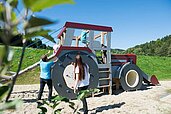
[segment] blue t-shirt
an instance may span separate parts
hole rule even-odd
[[[81,34],[81,41],[82,43],[86,43],[87,42],[86,37],[87,39],[87,32],[86,31],[82,31]]]
[[[41,69],[40,77],[44,79],[51,79],[51,66],[55,63],[53,61],[47,62],[43,62],[41,59],[40,64],[40,71]]]

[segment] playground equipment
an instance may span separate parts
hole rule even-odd
[[[141,88],[143,82],[145,83],[157,85],[159,83],[156,77],[152,75],[152,78],[143,72],[136,64],[136,54],[127,54],[121,55],[111,54],[111,37],[112,27],[102,26],[87,24],[68,22],[67,21],[58,36],[59,40],[59,44],[60,46],[56,53],[56,57],[58,58],[57,62],[54,66],[52,72],[52,80],[55,88],[58,94],[66,97],[72,99],[76,97],[75,93],[73,93],[72,85],[74,85],[73,70],[74,68],[72,64],[75,60],[75,56],[79,53],[82,58],[84,63],[86,63],[89,67],[90,83],[89,88],[106,88],[111,95],[112,93],[112,87],[115,86],[117,90],[121,86],[125,91],[132,90],[136,90]],[[82,30],[86,31],[86,38],[88,42],[85,46],[81,45],[81,34]],[[101,53],[101,55],[97,57],[95,53]]]

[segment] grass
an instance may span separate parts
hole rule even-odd
[[[40,60],[41,56],[49,51],[45,49],[38,49],[30,48],[26,48],[24,57],[23,61],[22,68],[23,69],[31,65]],[[13,60],[11,64],[10,70],[12,71],[16,71],[17,70],[20,59],[22,49],[19,47],[15,48],[13,48],[14,50],[14,56]]]
[[[24,69],[33,64],[36,62],[38,62],[43,54],[47,53],[50,50],[42,49],[26,48],[26,49],[23,61],[22,68],[20,69]],[[38,66],[37,68],[27,72],[26,73],[22,75],[17,78],[16,84],[38,84],[39,82],[39,80],[40,70]],[[20,59],[20,57],[22,49],[19,47],[13,47],[14,51],[14,55],[13,60],[10,66],[10,71],[12,71],[16,72],[17,70]]]
[[[40,76],[40,71],[39,67],[38,67],[34,69],[28,72],[27,72],[24,74],[18,77],[16,83],[18,85],[22,85],[25,84],[23,85],[30,84],[39,84],[40,80],[39,74]]]
[[[159,80],[171,80],[171,57],[167,57],[149,56],[144,56],[141,55],[137,56],[137,64],[143,71],[149,75],[156,75]],[[48,50],[43,49],[39,49],[27,48],[25,54],[23,61],[22,68],[23,69],[31,65],[40,60],[41,55],[42,55],[48,52]],[[39,80],[40,70],[38,66],[37,68],[30,71],[18,77],[17,82],[17,84],[38,84],[39,82]],[[16,72],[20,58],[21,52],[21,48],[16,48],[15,46],[14,51],[14,58],[11,64],[10,70]]]
[[[159,80],[171,80],[171,57],[166,57],[150,56],[138,56],[137,59],[137,64],[143,71],[149,75],[154,75],[152,74],[156,75]]]

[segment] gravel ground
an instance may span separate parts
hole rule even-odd
[[[141,90],[135,91],[131,91],[127,92],[120,90],[114,91],[114,95],[106,95],[98,96],[87,98],[88,106],[89,110],[89,114],[118,114],[171,114],[171,81],[160,81],[161,86],[143,86]],[[3,112],[6,114],[35,114],[39,112],[40,110],[36,108],[37,106],[36,99],[39,87],[39,85],[16,85],[13,92],[11,96],[11,99],[18,98],[22,99],[24,102],[23,106],[19,109],[14,111],[11,110]],[[73,114],[73,111],[67,104],[64,103],[60,104],[60,107],[64,107],[63,111],[62,109],[62,114]],[[73,100],[75,103],[79,108],[78,109],[82,107],[82,106],[81,102],[77,100]],[[43,98],[47,98],[48,91],[46,86],[43,96]],[[48,108],[48,114],[52,114],[52,109]],[[53,95],[57,94],[54,89]]]

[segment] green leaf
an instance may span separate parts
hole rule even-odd
[[[54,98],[52,98],[52,101],[62,101],[69,102],[69,99],[65,98],[66,97],[58,96],[58,95]]]
[[[0,3],[0,12],[3,12],[4,11],[4,7],[3,4]]]
[[[47,19],[35,17],[33,16],[32,15],[28,22],[27,26],[24,28],[28,28],[40,26],[51,24],[55,23]]]
[[[58,109],[54,111],[54,114],[60,114],[60,113],[62,109]]]
[[[11,20],[14,21],[16,20],[16,14],[13,10],[11,13]]]
[[[78,98],[78,99],[82,100],[81,99],[85,98],[86,94],[86,91],[85,91],[79,95]]]
[[[64,99],[66,97],[58,96],[59,95],[55,96],[56,97],[52,98],[52,101],[60,101]]]
[[[23,2],[25,6],[25,7],[30,9],[34,12],[40,11],[53,6],[60,4],[73,4],[74,3],[73,0],[34,0],[34,3],[33,0],[23,0]]]
[[[41,114],[45,114],[47,111],[48,110],[44,107],[40,106],[41,107],[36,107],[40,109],[41,109],[42,113],[41,111]]]
[[[7,92],[9,88],[9,86],[1,86],[0,89],[0,100],[2,100],[4,96]]]
[[[77,98],[78,99],[80,100],[89,96],[93,93],[96,93],[100,91],[99,89],[91,89],[89,90],[83,90],[78,93]]]
[[[1,104],[0,107],[0,111],[2,111],[8,109],[17,109],[21,107],[23,103],[21,100],[15,100],[13,101]]]
[[[49,34],[47,33],[51,31],[50,30],[46,30],[40,29],[42,30],[35,31],[31,32],[33,31],[26,33],[24,37],[28,39],[38,36],[41,36]]]
[[[51,107],[54,109],[56,108],[57,105],[58,107],[59,103],[53,103],[55,104]]]
[[[4,22],[5,21],[4,17],[5,17],[3,12],[0,11],[0,20]]]
[[[18,4],[18,0],[7,0],[8,3],[14,8],[16,8]]]
[[[43,37],[55,43],[56,43],[54,39],[54,38],[47,34],[45,35],[40,35]]]

